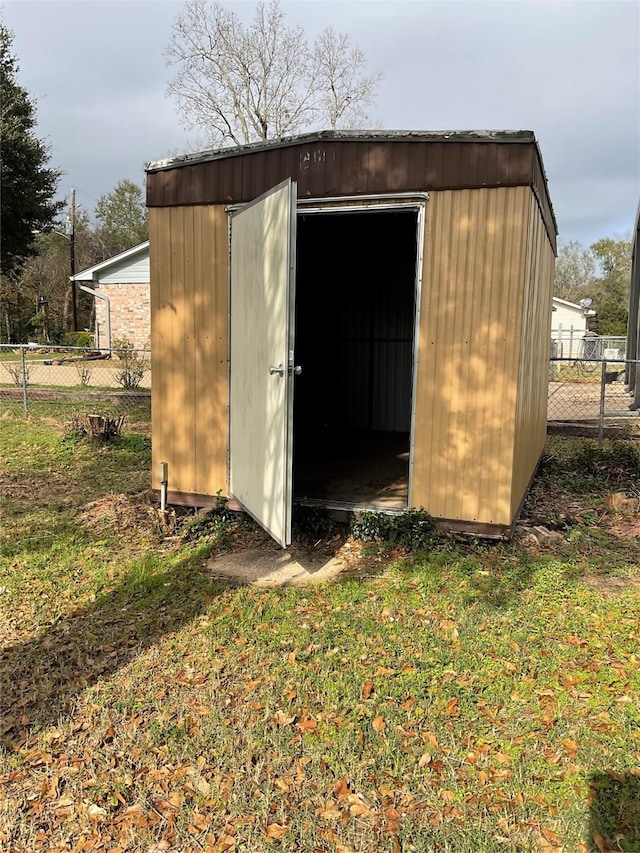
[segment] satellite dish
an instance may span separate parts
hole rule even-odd
[[[590,298],[583,298],[585,299],[581,299],[579,304],[582,309],[584,310],[588,310],[592,304],[592,299]]]

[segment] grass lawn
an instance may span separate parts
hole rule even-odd
[[[224,514],[181,518],[175,532],[163,534],[149,497],[150,443],[148,423],[129,422],[122,437],[102,446],[80,438],[65,427],[63,413],[24,420],[10,405],[0,421],[2,518],[0,545],[0,851],[336,851],[640,851],[640,540],[632,501],[615,511],[606,505],[610,491],[640,497],[640,452],[631,443],[607,444],[601,453],[588,440],[551,439],[524,514],[562,533],[551,545],[488,543],[436,536],[424,552],[405,552],[384,544],[352,542],[353,570],[323,587],[266,589],[233,586],[214,579],[210,557],[259,538],[251,522],[229,522]],[[337,547],[345,535],[325,533]]]

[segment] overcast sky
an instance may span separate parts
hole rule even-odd
[[[396,129],[533,129],[540,143],[562,241],[578,240],[586,245],[604,236],[625,236],[631,231],[640,195],[640,3],[633,0],[531,2],[474,0],[326,2],[319,0],[282,3],[290,23],[303,25],[311,38],[327,26],[349,34],[366,55],[370,69],[382,71],[384,77],[372,117],[380,127]],[[52,164],[63,171],[59,195],[67,197],[72,186],[77,189],[77,199],[91,215],[97,199],[124,178],[144,182],[144,162],[187,151],[194,136],[183,129],[164,88],[170,75],[163,56],[173,22],[183,4],[158,0],[114,2],[95,0],[57,1],[3,0],[1,18],[15,33],[14,50],[20,65],[19,79],[38,103],[38,135],[51,146]],[[254,7],[250,2],[226,3],[249,21]]]

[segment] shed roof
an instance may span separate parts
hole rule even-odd
[[[489,142],[536,143],[534,131],[524,130],[378,130],[325,130],[250,143],[245,145],[218,148],[147,162],[146,172],[153,172],[191,164],[200,163],[302,144],[311,144],[322,141],[365,142],[444,142],[448,141],[469,142]]]

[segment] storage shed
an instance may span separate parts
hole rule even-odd
[[[290,543],[292,504],[296,501],[344,509],[363,507],[394,512],[420,507],[452,527],[490,536],[509,532],[541,455],[546,433],[547,382],[556,227],[539,150],[533,132],[332,131],[315,133],[155,162],[147,166],[150,247],[154,488],[159,488],[159,463],[166,463],[169,502],[207,506],[219,495],[232,495],[283,545]]]

